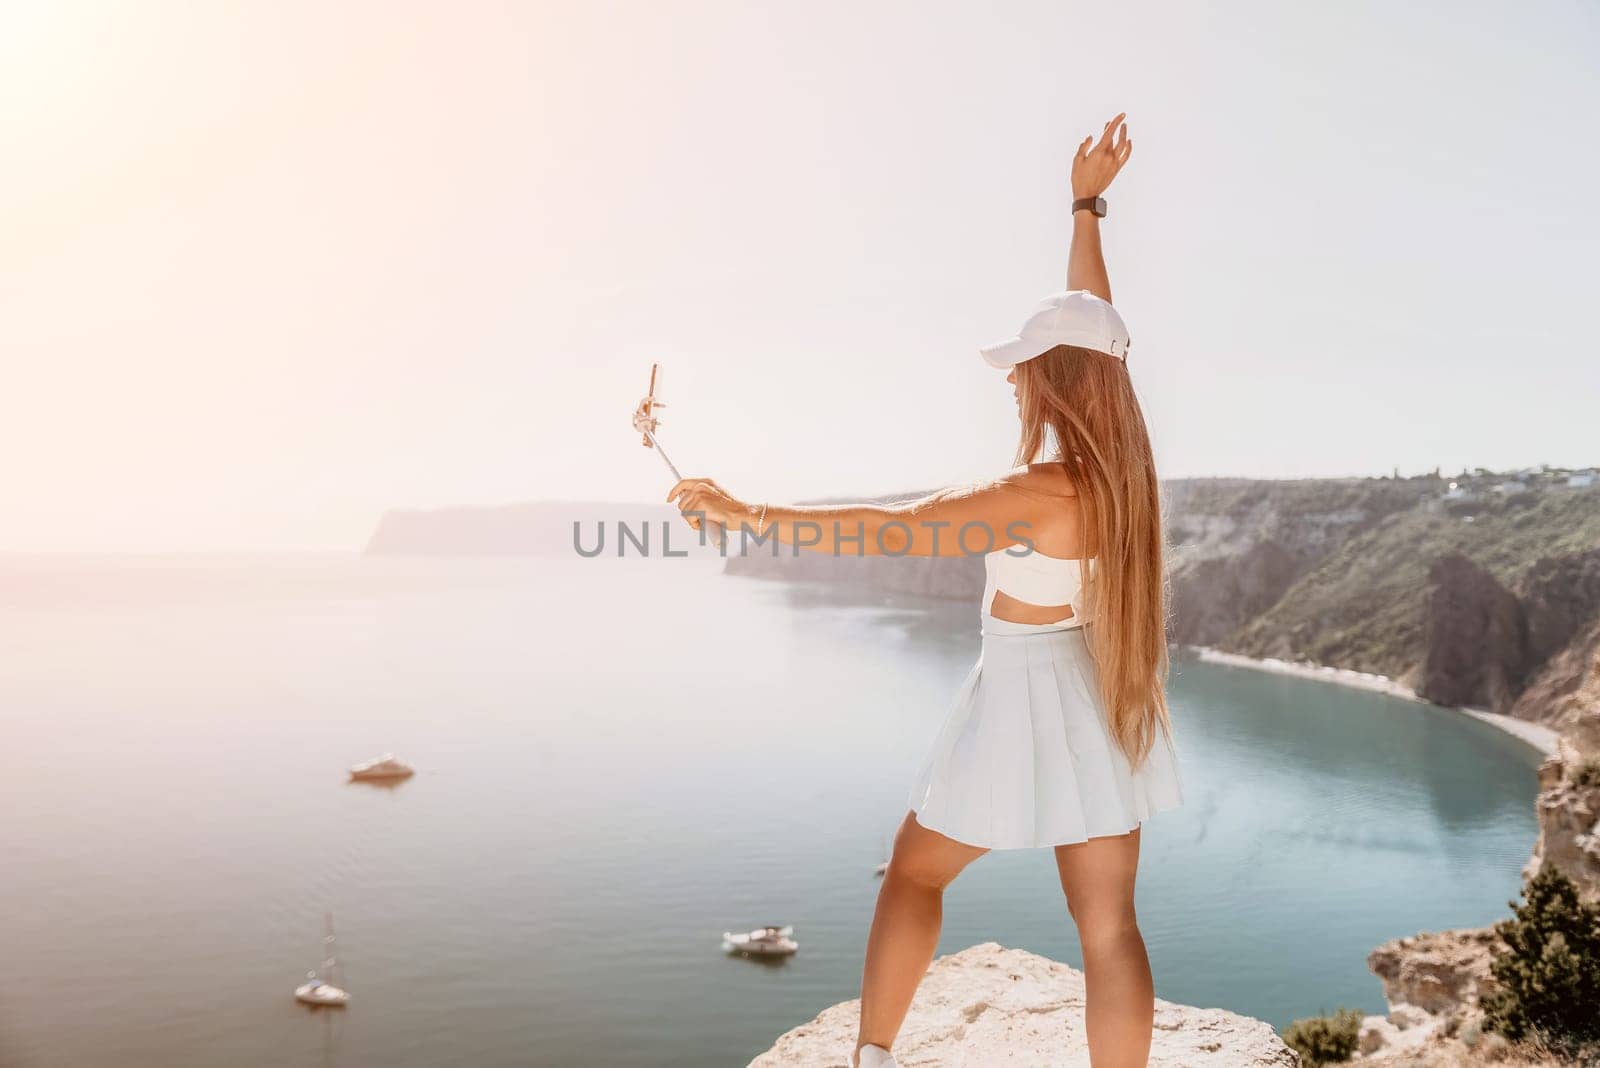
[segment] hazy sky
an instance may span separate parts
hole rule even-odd
[[[0,550],[358,548],[383,508],[560,498],[643,499],[666,492],[665,471],[626,429],[652,358],[666,365],[665,444],[679,464],[753,498],[865,493],[961,481],[1005,469],[1015,440],[1010,390],[973,350],[1014,330],[1034,301],[1065,283],[1069,153],[1116,110],[1127,110],[1135,153],[1111,192],[1104,232],[1115,295],[1134,336],[1132,364],[1166,475],[1295,476],[1600,461],[1600,360],[1595,339],[1600,11],[1594,4],[1028,4],[38,3],[0,2]]]

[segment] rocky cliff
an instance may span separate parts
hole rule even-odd
[[[1457,551],[1437,559],[1428,570],[1428,589],[1424,605],[1423,657],[1415,687],[1420,696],[1444,705],[1504,709],[1521,693],[1531,665],[1526,613],[1517,597],[1484,568]]]
[[[1085,989],[1082,973],[1066,965],[1027,952],[988,943],[936,960],[922,983],[894,1051],[903,1068],[966,1065],[1005,1065],[1086,1068],[1089,1064],[1083,1020]],[[1293,1068],[1301,1062],[1266,1023],[1216,1008],[1195,1008],[1157,1000],[1152,1052],[1148,1064],[1154,1068]],[[751,1061],[751,1068],[844,1068],[854,1045],[859,1014],[858,1000],[832,1006],[812,1021],[784,1034],[770,1050]]]
[[[1485,708],[1548,721],[1558,720],[1558,702],[1576,691],[1600,636],[1600,549],[1534,560],[1518,580],[1519,593],[1505,587],[1490,571],[1457,551],[1437,559],[1428,573],[1430,587],[1424,611],[1423,659],[1415,687],[1420,695],[1437,703]]]
[[[1544,719],[1568,738],[1581,754],[1600,754],[1600,620],[1596,620],[1582,631],[1563,649],[1542,666],[1519,698],[1512,711],[1521,718]]]
[[[1552,713],[1548,704],[1516,703],[1548,662],[1579,637],[1584,627],[1600,618],[1600,583],[1591,578],[1600,541],[1600,488],[1588,487],[1459,501],[1427,497],[1410,508],[1394,511],[1345,539],[1299,576],[1272,606],[1212,643],[1242,654],[1302,660],[1388,675],[1411,684],[1424,697],[1444,703],[1476,705],[1542,720]],[[1187,580],[1181,568],[1173,578],[1179,587]]]
[[[1536,802],[1540,831],[1533,853],[1523,873],[1526,880],[1548,867],[1553,867],[1573,881],[1586,898],[1600,900],[1600,761],[1595,750],[1581,751],[1569,735],[1563,742],[1557,755],[1544,762],[1539,769],[1539,794]]]

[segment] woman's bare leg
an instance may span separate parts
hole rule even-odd
[[[1092,1068],[1146,1068],[1152,1039],[1154,1004],[1153,982],[1145,947],[1135,919],[1134,895],[1140,837],[1138,828],[1126,835],[1091,838],[1088,842],[1056,847],[1056,860],[1069,910],[1077,926],[1083,953],[1086,988],[1086,1028]]]
[[[860,1029],[856,1049],[871,1043],[889,1050],[899,1031],[920,981],[932,961],[941,928],[943,891],[966,866],[988,850],[963,844],[921,826],[909,812],[897,833],[891,860],[880,890],[868,942],[862,984]]]

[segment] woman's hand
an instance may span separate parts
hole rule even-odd
[[[755,519],[755,510],[747,504],[735,498],[713,480],[702,478],[688,478],[676,483],[668,493],[667,500],[677,505],[691,527],[697,531],[701,529],[702,517],[686,513],[703,513],[703,519],[719,524],[726,528],[736,530],[741,522],[750,522]]]
[[[1074,199],[1102,196],[1131,155],[1131,144],[1124,121],[1125,113],[1121,113],[1107,123],[1097,145],[1091,135],[1082,142],[1074,158],[1071,171],[1071,188]]]

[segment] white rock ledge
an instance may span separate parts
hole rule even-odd
[[[1086,1068],[1089,1064],[1083,1016],[1085,991],[1083,974],[1070,966],[1021,950],[985,943],[935,961],[922,984],[894,1049],[902,1068],[986,1068],[993,1065],[1026,1065],[1032,1068]],[[1196,1008],[1156,1000],[1153,1049],[1148,1064],[1154,1068],[1299,1068],[1299,1059],[1264,1022],[1216,1008]],[[750,1068],[842,1068],[847,1065],[857,1030],[859,1002],[854,1000],[830,1007],[814,1020],[783,1035],[771,1049],[751,1062]]]

